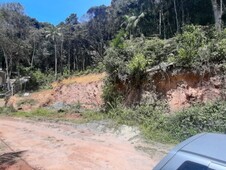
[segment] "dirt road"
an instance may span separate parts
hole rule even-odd
[[[57,170],[99,170],[113,169],[116,170],[151,170],[158,160],[154,160],[151,156],[141,151],[135,149],[134,145],[129,141],[123,138],[110,133],[97,133],[96,131],[89,128],[79,128],[76,126],[60,123],[38,122],[36,121],[1,118],[0,121],[0,136],[1,140],[0,151],[0,165],[1,163],[3,154],[19,154],[18,158],[19,162],[17,166],[12,166],[8,169],[12,170],[27,169],[31,169],[32,166],[34,169]]]

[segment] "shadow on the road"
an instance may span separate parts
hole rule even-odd
[[[16,162],[17,164],[18,159],[19,161],[24,152],[27,152],[25,151],[20,151],[18,152],[13,152],[5,153],[1,155],[0,156],[0,170],[5,169],[3,168],[8,167],[15,164]]]

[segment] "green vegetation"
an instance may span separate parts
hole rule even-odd
[[[20,107],[20,106],[28,104],[31,105],[31,106],[36,104],[37,102],[33,99],[22,99],[24,100],[20,100],[17,104],[18,107]]]
[[[196,105],[190,108],[174,113],[171,115],[165,114],[166,108],[164,104],[159,104],[154,106],[146,105],[139,106],[132,108],[128,108],[118,104],[118,106],[109,110],[108,112],[104,112],[84,110],[80,110],[79,106],[77,105],[61,112],[58,112],[47,109],[37,109],[33,111],[27,112],[16,111],[12,109],[8,108],[1,108],[0,115],[6,116],[10,116],[32,118],[39,118],[43,119],[69,121],[79,123],[83,123],[95,120],[103,120],[110,119],[114,121],[118,125],[124,124],[132,126],[138,126],[146,139],[166,143],[177,143],[184,140],[193,135],[204,132],[213,132],[226,133],[226,101],[216,101],[218,102],[204,104],[200,105]],[[68,119],[64,116],[67,114],[71,114],[73,113],[78,113],[81,117],[77,119]]]
[[[6,72],[8,78],[14,77],[13,73],[19,73],[20,67],[32,68],[35,73],[40,71],[48,75],[51,69],[53,77],[58,78],[62,75],[69,75],[73,72],[85,71],[89,67],[97,67],[100,62],[102,66],[106,51],[111,51],[111,48],[119,49],[126,49],[129,51],[120,51],[128,53],[128,57],[134,57],[129,54],[136,48],[136,54],[146,52],[142,49],[147,49],[147,53],[144,55],[150,64],[155,65],[166,58],[168,53],[161,48],[166,47],[164,40],[171,38],[184,31],[183,26],[190,24],[206,26],[212,26],[215,22],[215,29],[220,33],[226,20],[224,8],[225,0],[195,0],[189,1],[171,0],[167,1],[133,0],[112,0],[111,6],[103,6],[91,7],[86,14],[87,18],[83,22],[79,22],[77,15],[73,13],[55,27],[49,23],[43,23],[24,14],[24,10],[22,5],[18,3],[0,3],[0,60],[2,63],[2,67]],[[182,60],[190,60],[189,57],[195,58],[199,47],[203,47],[203,35],[201,30],[191,28],[187,30],[187,34],[182,35],[178,40],[181,41],[179,53]],[[147,48],[138,48],[138,45],[127,47],[134,44],[125,41],[143,37],[143,41],[147,41]],[[190,43],[194,43],[187,50],[186,46]],[[225,41],[222,41],[219,50],[223,47]],[[120,60],[124,61],[128,58],[124,58],[125,53]],[[149,40],[150,37],[157,37]],[[38,85],[43,82],[37,82]],[[178,61],[181,61],[179,57]]]
[[[147,70],[161,66],[161,72],[167,72],[166,64],[172,63],[173,67],[197,71],[201,73],[212,70],[216,73],[223,74],[226,68],[226,29],[224,29],[226,19],[225,14],[225,6],[226,0],[195,0],[187,1],[177,0],[161,1],[139,0],[113,0],[110,7],[103,6],[93,7],[87,11],[87,18],[85,22],[79,22],[76,14],[72,14],[63,22],[56,26],[47,23],[43,23],[24,15],[23,7],[17,3],[0,4],[0,60],[3,68],[6,72],[7,79],[22,76],[30,76],[30,81],[27,85],[27,89],[32,90],[51,88],[50,83],[57,79],[58,80],[74,75],[86,74],[94,72],[106,71],[109,76],[105,82],[103,97],[105,104],[103,113],[89,112],[80,112],[85,120],[110,118],[120,123],[139,126],[147,138],[164,142],[173,142],[180,141],[194,134],[205,131],[225,132],[226,117],[225,112],[225,102],[219,101],[215,103],[203,105],[198,105],[171,115],[166,115],[167,110],[165,106],[157,103],[149,105],[142,105],[140,101],[143,87],[148,79]],[[44,109],[40,109],[29,112],[15,112],[9,108],[1,108],[0,113],[13,116],[32,117],[52,117],[69,112],[79,112],[82,106],[78,103],[65,112],[59,113]],[[17,105],[29,104],[34,106],[35,100],[23,100]]]
[[[203,132],[218,132],[225,133],[226,131],[226,102],[224,101],[218,101],[220,102],[211,103],[203,105],[197,105],[188,109],[179,112],[175,115],[169,118],[165,128],[171,134],[173,138],[180,140],[183,140],[195,134]]]
[[[170,115],[165,114],[165,110],[163,104],[156,107],[150,106],[140,106],[133,109],[129,108],[121,107],[114,108],[107,112],[104,118],[109,118],[114,120],[120,124],[134,125],[140,127],[141,130],[146,138],[149,139],[166,143],[177,143],[184,140],[193,135],[204,132],[213,132],[226,133],[226,102],[218,101],[217,102],[200,105],[197,105],[192,107]]]
[[[222,73],[225,71],[226,53],[226,45],[225,47],[226,39],[226,29],[220,33],[216,31],[211,27],[207,27],[188,25],[183,28],[183,32],[170,39],[164,40],[157,38],[159,37],[146,38],[142,37],[120,41],[124,45],[119,48],[114,46],[107,49],[106,54],[104,59],[104,63],[106,70],[110,76],[106,81],[104,91],[104,98],[106,106],[113,105],[111,106],[117,105],[117,99],[119,104],[123,101],[129,105],[136,103],[139,103],[139,96],[135,96],[131,93],[135,93],[139,94],[141,89],[147,78],[146,70],[155,66],[161,65],[161,69],[166,73],[167,69],[164,65],[169,63],[173,63],[174,67],[188,69],[202,73],[212,69],[216,72]],[[136,100],[130,102],[129,96],[136,99]],[[121,32],[117,35],[116,40],[120,34],[122,37]],[[115,38],[112,42],[115,42]]]
[[[16,111],[9,108],[1,108],[0,114],[4,116],[8,116],[23,117],[29,118],[40,117],[51,117],[57,112],[52,111],[48,109],[44,109],[42,108],[27,112],[21,111]]]

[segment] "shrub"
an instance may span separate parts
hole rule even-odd
[[[111,42],[111,46],[115,48],[118,48],[123,49],[124,45],[124,40],[125,34],[126,34],[124,30],[120,30],[116,36]]]
[[[167,53],[165,53],[165,50],[164,50],[166,46],[165,45],[166,41],[164,40],[162,40],[156,37],[153,38],[145,41],[143,52],[145,56],[148,60],[148,64],[152,66],[156,65],[164,61],[167,56]]]
[[[52,83],[55,79],[53,72],[49,71],[50,72],[45,74],[43,73],[39,70],[34,70],[36,71],[31,71],[29,75],[31,76],[29,77],[31,77],[29,82],[28,83],[27,87],[29,90],[33,90],[42,89],[50,88],[50,83]]]
[[[207,45],[207,38],[205,35],[205,33],[200,27],[192,25],[188,25],[190,26],[185,26],[183,29],[183,33],[178,35],[177,35],[176,39],[178,44],[178,54],[175,58],[175,62],[179,65],[183,66],[192,67],[195,61],[197,61],[198,54],[199,48],[203,47],[206,43]]]
[[[137,56],[136,54],[128,64],[129,73],[132,74],[137,74],[137,72],[144,72],[146,68],[147,64],[147,61],[144,55],[142,54],[137,54]]]
[[[218,62],[218,63],[222,61],[225,61],[226,57],[226,38],[224,38],[222,39],[217,42],[216,41],[212,43],[215,43],[211,45],[213,46],[212,50],[213,50],[211,57],[211,61],[216,62],[214,63]]]
[[[105,105],[105,109],[108,110],[115,108],[122,102],[123,96],[117,88],[117,84],[113,83],[109,78],[108,81],[107,79],[103,88],[103,93],[102,98],[104,99]]]
[[[197,105],[187,109],[183,110],[172,115],[165,115],[166,109],[163,104],[162,106],[160,103],[158,107],[150,105],[146,105],[138,106],[134,108],[127,108],[120,105],[112,109],[107,112],[108,116],[113,119],[117,122],[121,124],[135,125],[140,127],[144,135],[149,139],[161,142],[172,143],[176,143],[184,140],[190,137],[199,133],[206,132],[215,132],[226,133],[226,101],[220,101],[218,102],[201,105]]]
[[[135,108],[128,108],[121,106],[123,105],[118,105],[118,107],[112,109],[107,112],[108,117],[116,121],[117,123],[135,126],[139,126],[145,137],[152,140],[168,143],[175,143],[175,139],[171,137],[169,131],[165,130],[165,126],[164,126],[167,121],[166,117],[163,114],[165,110],[165,108],[164,107],[160,107],[160,104],[157,108],[151,105],[136,106]]]
[[[122,74],[126,72],[125,67],[126,69],[126,65],[127,57],[124,51],[112,48],[108,48],[110,49],[107,49],[105,58],[104,59],[104,63],[106,71],[112,75],[118,75],[116,74],[120,73]]]
[[[224,102],[215,102],[215,103],[203,105],[198,105],[179,112],[174,116],[170,117],[164,128],[171,133],[172,136],[176,139],[181,141],[186,139],[189,137],[198,133],[205,132],[226,132],[226,103]]]
[[[147,63],[148,63],[144,55],[142,54],[138,54],[134,56],[129,62],[127,66],[129,71],[129,75],[131,83],[130,84],[135,87],[137,86],[135,85],[142,85],[143,82],[146,77],[146,73]]]

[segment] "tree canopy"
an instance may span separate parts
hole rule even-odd
[[[183,26],[190,24],[208,26],[215,25],[218,30],[223,27],[226,19],[224,4],[226,0],[169,0],[112,0],[111,6],[99,6],[90,8],[87,12],[87,19],[80,23],[76,14],[72,14],[59,24],[56,27],[48,23],[44,23],[40,22],[35,19],[25,15],[23,7],[18,3],[0,3],[0,59],[2,66],[7,72],[7,76],[11,78],[12,72],[20,72],[21,67],[30,67],[34,69],[38,69],[44,72],[51,70],[55,70],[56,74],[63,73],[65,69],[70,72],[84,70],[88,67],[96,67],[98,63],[103,62],[106,51],[113,41],[116,43],[123,39],[123,40],[139,37],[151,37],[156,36],[161,39],[168,39],[182,32]]]

